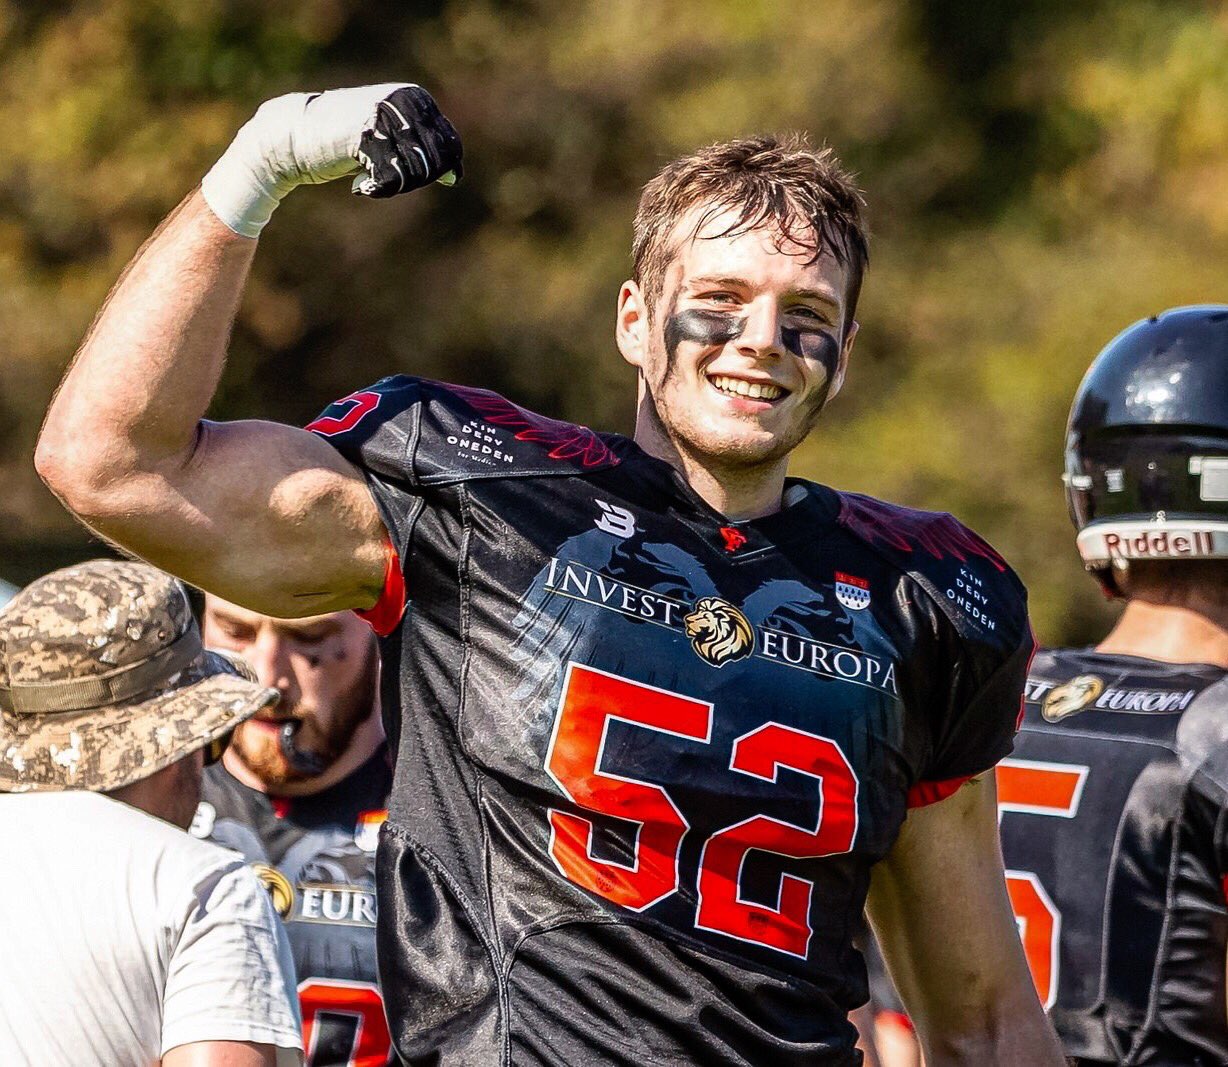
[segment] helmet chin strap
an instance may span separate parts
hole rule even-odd
[[[295,770],[302,774],[314,777],[323,773],[327,768],[327,762],[317,754],[303,751],[295,746],[295,736],[300,724],[288,720],[283,726],[279,735],[279,746],[283,755]]]

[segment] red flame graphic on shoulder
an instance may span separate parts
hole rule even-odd
[[[379,406],[382,394],[372,390],[360,390],[335,402],[332,407],[350,406],[339,416],[322,415],[307,425],[306,429],[326,437],[332,437],[352,430],[371,412]]]
[[[515,431],[515,440],[539,444],[547,448],[549,458],[556,460],[572,460],[586,468],[618,465],[619,459],[605,442],[592,430],[587,427],[548,418],[521,408],[500,395],[486,390],[457,386],[447,386],[449,390],[488,422]]]
[[[937,560],[950,557],[966,562],[971,556],[985,559],[999,571],[1006,571],[1006,562],[991,546],[948,514],[917,511],[857,494],[841,494],[839,522],[857,536],[872,544],[883,544],[904,552],[924,551]]]

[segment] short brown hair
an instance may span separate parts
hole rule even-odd
[[[852,320],[868,258],[867,232],[862,217],[863,199],[852,178],[829,147],[814,150],[804,135],[795,133],[783,137],[759,136],[710,145],[668,164],[643,189],[634,222],[633,277],[648,298],[649,312],[662,292],[665,272],[676,250],[667,243],[673,227],[686,212],[703,203],[712,205],[695,226],[696,233],[712,216],[727,208],[737,212],[737,218],[718,236],[733,236],[771,223],[786,240],[813,250],[812,263],[827,250],[848,270],[845,323]]]

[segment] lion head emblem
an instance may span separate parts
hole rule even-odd
[[[706,597],[698,600],[693,611],[684,617],[685,631],[696,653],[709,664],[717,667],[748,657],[755,648],[755,637],[751,623],[739,609],[717,597]]]
[[[295,892],[291,883],[278,869],[263,863],[252,863],[251,867],[268,893],[274,908],[282,919],[287,919],[293,907]]]
[[[1056,722],[1087,707],[1102,693],[1105,687],[1103,680],[1094,675],[1081,675],[1073,678],[1063,685],[1056,687],[1045,697],[1042,707],[1042,715],[1047,721]]]

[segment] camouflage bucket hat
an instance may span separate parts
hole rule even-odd
[[[244,664],[205,649],[184,588],[177,580],[143,563],[97,560],[57,571],[30,584],[0,610],[0,791],[112,790],[148,776],[223,735],[277,699],[277,691],[258,686]]]

